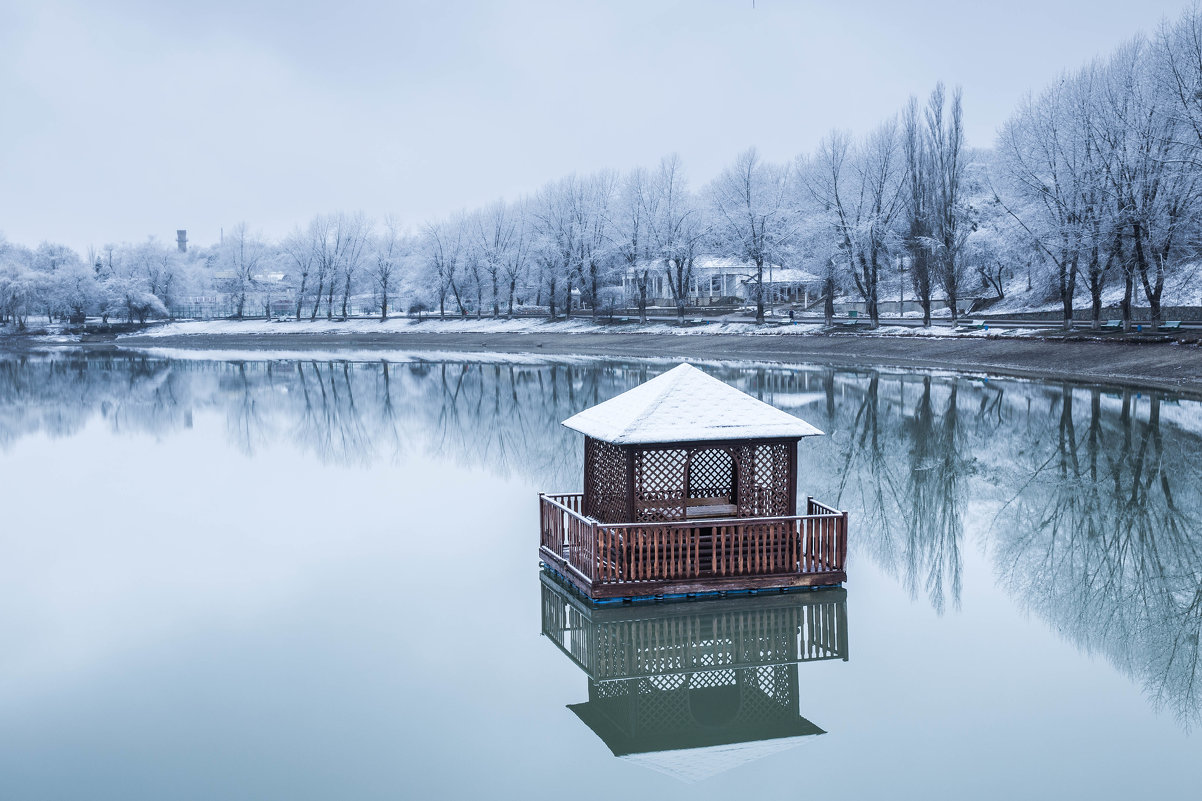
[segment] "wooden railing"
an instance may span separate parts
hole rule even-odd
[[[644,582],[689,581],[789,574],[839,573],[845,570],[847,543],[847,514],[807,497],[806,514],[771,517],[697,519],[651,523],[603,524],[580,513],[581,494],[544,494],[540,496],[541,545],[560,567],[568,568],[590,585],[621,584]]]

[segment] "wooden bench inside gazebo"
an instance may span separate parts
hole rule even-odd
[[[798,510],[797,480],[798,441],[823,433],[804,421],[752,397],[685,363],[620,395],[577,414],[562,423],[584,435],[584,487],[581,493],[540,494],[541,561],[591,599],[598,600],[749,590],[838,585],[846,580],[847,514],[807,497],[803,509]]]

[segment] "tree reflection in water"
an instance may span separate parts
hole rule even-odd
[[[852,557],[869,558],[940,612],[960,605],[965,539],[990,554],[998,580],[1015,598],[1084,651],[1100,654],[1143,685],[1148,697],[1188,723],[1199,716],[1199,634],[1202,629],[1202,404],[1194,400],[1069,384],[908,374],[876,370],[723,365],[706,369],[750,394],[804,417],[830,434],[801,443],[800,491],[835,502],[852,513]],[[195,414],[216,414],[224,420],[228,438],[247,454],[286,440],[328,463],[365,466],[406,453],[431,455],[525,479],[542,490],[575,490],[580,482],[580,442],[558,422],[669,368],[670,364],[599,361],[489,361],[171,360],[121,352],[67,352],[46,356],[0,356],[0,450],[30,435],[73,436],[94,420],[117,432],[144,432],[160,438],[190,426]]]

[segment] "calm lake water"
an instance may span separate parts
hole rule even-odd
[[[720,365],[704,369],[828,432],[800,444],[800,492],[851,512],[847,590],[586,610],[539,575],[536,492],[579,489],[582,442],[559,421],[673,366],[613,361],[221,360],[66,353],[0,359],[0,799],[734,798],[827,796],[857,798],[1197,798],[1202,780],[1202,666],[1202,403],[1187,398],[1079,385],[871,370]]]

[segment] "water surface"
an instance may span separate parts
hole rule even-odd
[[[0,358],[0,799],[608,798],[636,794],[688,799],[837,793],[851,798],[1194,797],[1199,783],[1199,636],[1202,620],[1202,403],[1129,389],[872,370],[719,365],[704,369],[828,432],[801,444],[799,490],[852,514],[847,593],[773,596],[590,612],[539,578],[536,491],[580,488],[581,442],[557,422],[671,367],[667,364],[586,360],[445,361],[211,360],[99,353]]]

